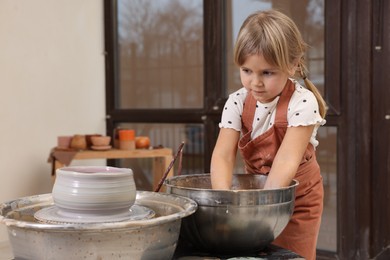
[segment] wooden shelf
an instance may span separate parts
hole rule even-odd
[[[162,148],[160,149],[146,149],[126,150],[112,149],[104,151],[90,150],[86,150],[80,151],[75,154],[74,159],[114,159],[137,158],[145,158],[168,157],[172,158],[172,150],[167,148]]]

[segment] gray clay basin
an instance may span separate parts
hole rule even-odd
[[[197,202],[198,208],[194,214],[183,220],[180,236],[183,241],[188,242],[201,251],[231,254],[232,253],[246,253],[261,250],[272,242],[284,229],[292,216],[295,198],[295,190],[298,182],[294,179],[289,187],[271,190],[263,190],[264,185],[267,177],[263,175],[241,174],[233,174],[233,185],[232,190],[211,190],[210,174],[201,174],[199,175],[183,175],[170,178],[165,181],[167,193],[187,197]]]
[[[140,259],[144,260],[155,259],[172,259],[178,240],[182,219],[194,213],[198,207],[193,200],[172,195],[152,192],[137,192],[136,204],[150,208],[156,213],[152,219],[112,222],[96,223],[49,224],[36,222],[33,215],[39,210],[53,205],[53,200],[51,194],[45,194],[27,197],[4,203],[0,207],[0,221],[6,225],[12,249],[15,259],[96,259]]]

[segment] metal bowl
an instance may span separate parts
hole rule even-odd
[[[60,224],[39,223],[34,218],[34,214],[39,210],[53,205],[53,200],[51,194],[38,195],[19,199],[5,203],[0,206],[0,221],[6,225],[12,249],[15,259],[165,259],[171,259],[173,255],[177,245],[182,218],[194,213],[197,207],[196,203],[190,199],[167,194],[148,192],[137,192],[135,204],[150,208],[157,214],[151,219],[114,222],[109,222],[99,223],[82,223]]]
[[[263,175],[241,174],[234,174],[232,190],[211,190],[210,174],[201,174],[197,175],[183,175],[170,178],[165,181],[167,193],[188,197],[196,201],[198,205],[198,209],[194,214],[183,220],[181,229],[180,238],[202,251],[221,253],[235,253],[248,252],[260,250],[271,243],[282,231],[289,221],[293,212],[295,196],[295,190],[298,182],[294,179],[290,186],[281,189],[263,190],[267,176]]]

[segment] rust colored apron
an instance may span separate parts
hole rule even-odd
[[[279,236],[274,240],[274,244],[293,251],[310,260],[316,258],[316,246],[320,226],[323,207],[323,184],[319,166],[317,162],[313,146],[309,143],[297,172],[294,178],[299,181],[296,191],[295,205],[293,215],[289,223]],[[252,174],[268,174],[271,168],[272,163],[284,137],[287,129],[287,113],[289,101],[295,89],[294,83],[290,80],[288,80],[277,104],[274,125],[264,133],[252,140],[251,141],[252,126],[256,105],[256,101],[250,93],[245,100],[242,117],[243,134],[239,142],[238,147],[244,160],[247,173]]]

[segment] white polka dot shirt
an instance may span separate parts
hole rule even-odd
[[[318,146],[318,142],[316,138],[317,131],[320,125],[324,125],[326,122],[320,115],[317,101],[313,93],[299,84],[296,80],[292,80],[295,84],[295,90],[290,100],[287,115],[288,127],[315,125],[310,141],[314,148]],[[220,128],[230,128],[240,132],[242,128],[241,117],[243,110],[243,104],[248,93],[245,88],[241,88],[230,95],[224,107],[220,124],[219,125]],[[279,96],[269,103],[261,103],[257,101],[253,124],[252,139],[260,135],[272,127],[275,119],[276,109],[276,105],[279,99]]]

